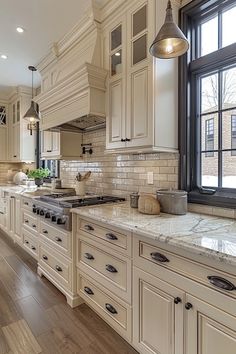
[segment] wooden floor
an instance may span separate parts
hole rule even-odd
[[[14,245],[6,236],[0,234],[0,354],[67,354],[71,353],[96,354],[137,354],[137,352],[131,347],[86,305],[84,304],[72,310],[66,303],[65,297],[49,282],[44,278],[41,279],[36,273],[36,262],[18,246]]]

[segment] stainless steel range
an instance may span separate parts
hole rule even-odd
[[[105,196],[94,196],[88,195],[83,198],[79,198],[71,193],[67,194],[57,193],[53,193],[53,194],[41,196],[40,198],[35,199],[32,210],[33,213],[61,228],[70,231],[72,230],[72,216],[70,210],[72,208],[78,208],[80,207],[96,205],[108,203],[115,203],[125,201],[124,198],[117,197],[104,195]]]

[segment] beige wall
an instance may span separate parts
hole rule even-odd
[[[132,192],[137,192],[154,193],[159,188],[178,188],[178,154],[156,153],[155,154],[119,155],[108,154],[104,152],[105,148],[105,130],[99,130],[96,132],[90,133],[86,133],[84,137],[84,143],[93,143],[94,152],[91,156],[87,155],[84,157],[84,161],[61,161],[61,178],[64,187],[74,186],[76,173],[78,172],[84,173],[86,171],[92,170],[92,174],[86,185],[87,192],[128,196]],[[147,172],[154,171],[154,185],[147,185]]]
[[[7,183],[9,179],[13,179],[12,178],[14,171],[15,173],[21,170],[25,172],[29,169],[30,169],[34,168],[34,164],[15,163],[0,163],[0,183]]]

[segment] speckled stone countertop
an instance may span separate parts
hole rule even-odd
[[[120,203],[118,204],[110,204],[72,209],[72,212],[81,216],[90,218],[96,221],[104,222],[109,226],[115,226],[125,230],[131,231],[135,234],[159,241],[176,247],[181,248],[193,253],[211,258],[221,262],[236,266],[236,220],[232,219],[210,216],[194,213],[189,213],[183,216],[178,216],[166,214],[161,214],[161,216],[153,216],[141,214],[135,209],[130,208],[128,203]]]

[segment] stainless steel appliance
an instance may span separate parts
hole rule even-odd
[[[113,203],[125,201],[124,198],[117,197],[104,195],[105,196],[100,196],[88,195],[83,198],[79,198],[71,193],[67,194],[57,193],[53,193],[49,195],[40,196],[42,197],[35,199],[32,209],[32,212],[42,218],[45,218],[46,221],[50,222],[59,227],[69,231],[72,229],[72,216],[70,210],[73,208],[77,208],[87,206],[103,204],[108,203]]]

